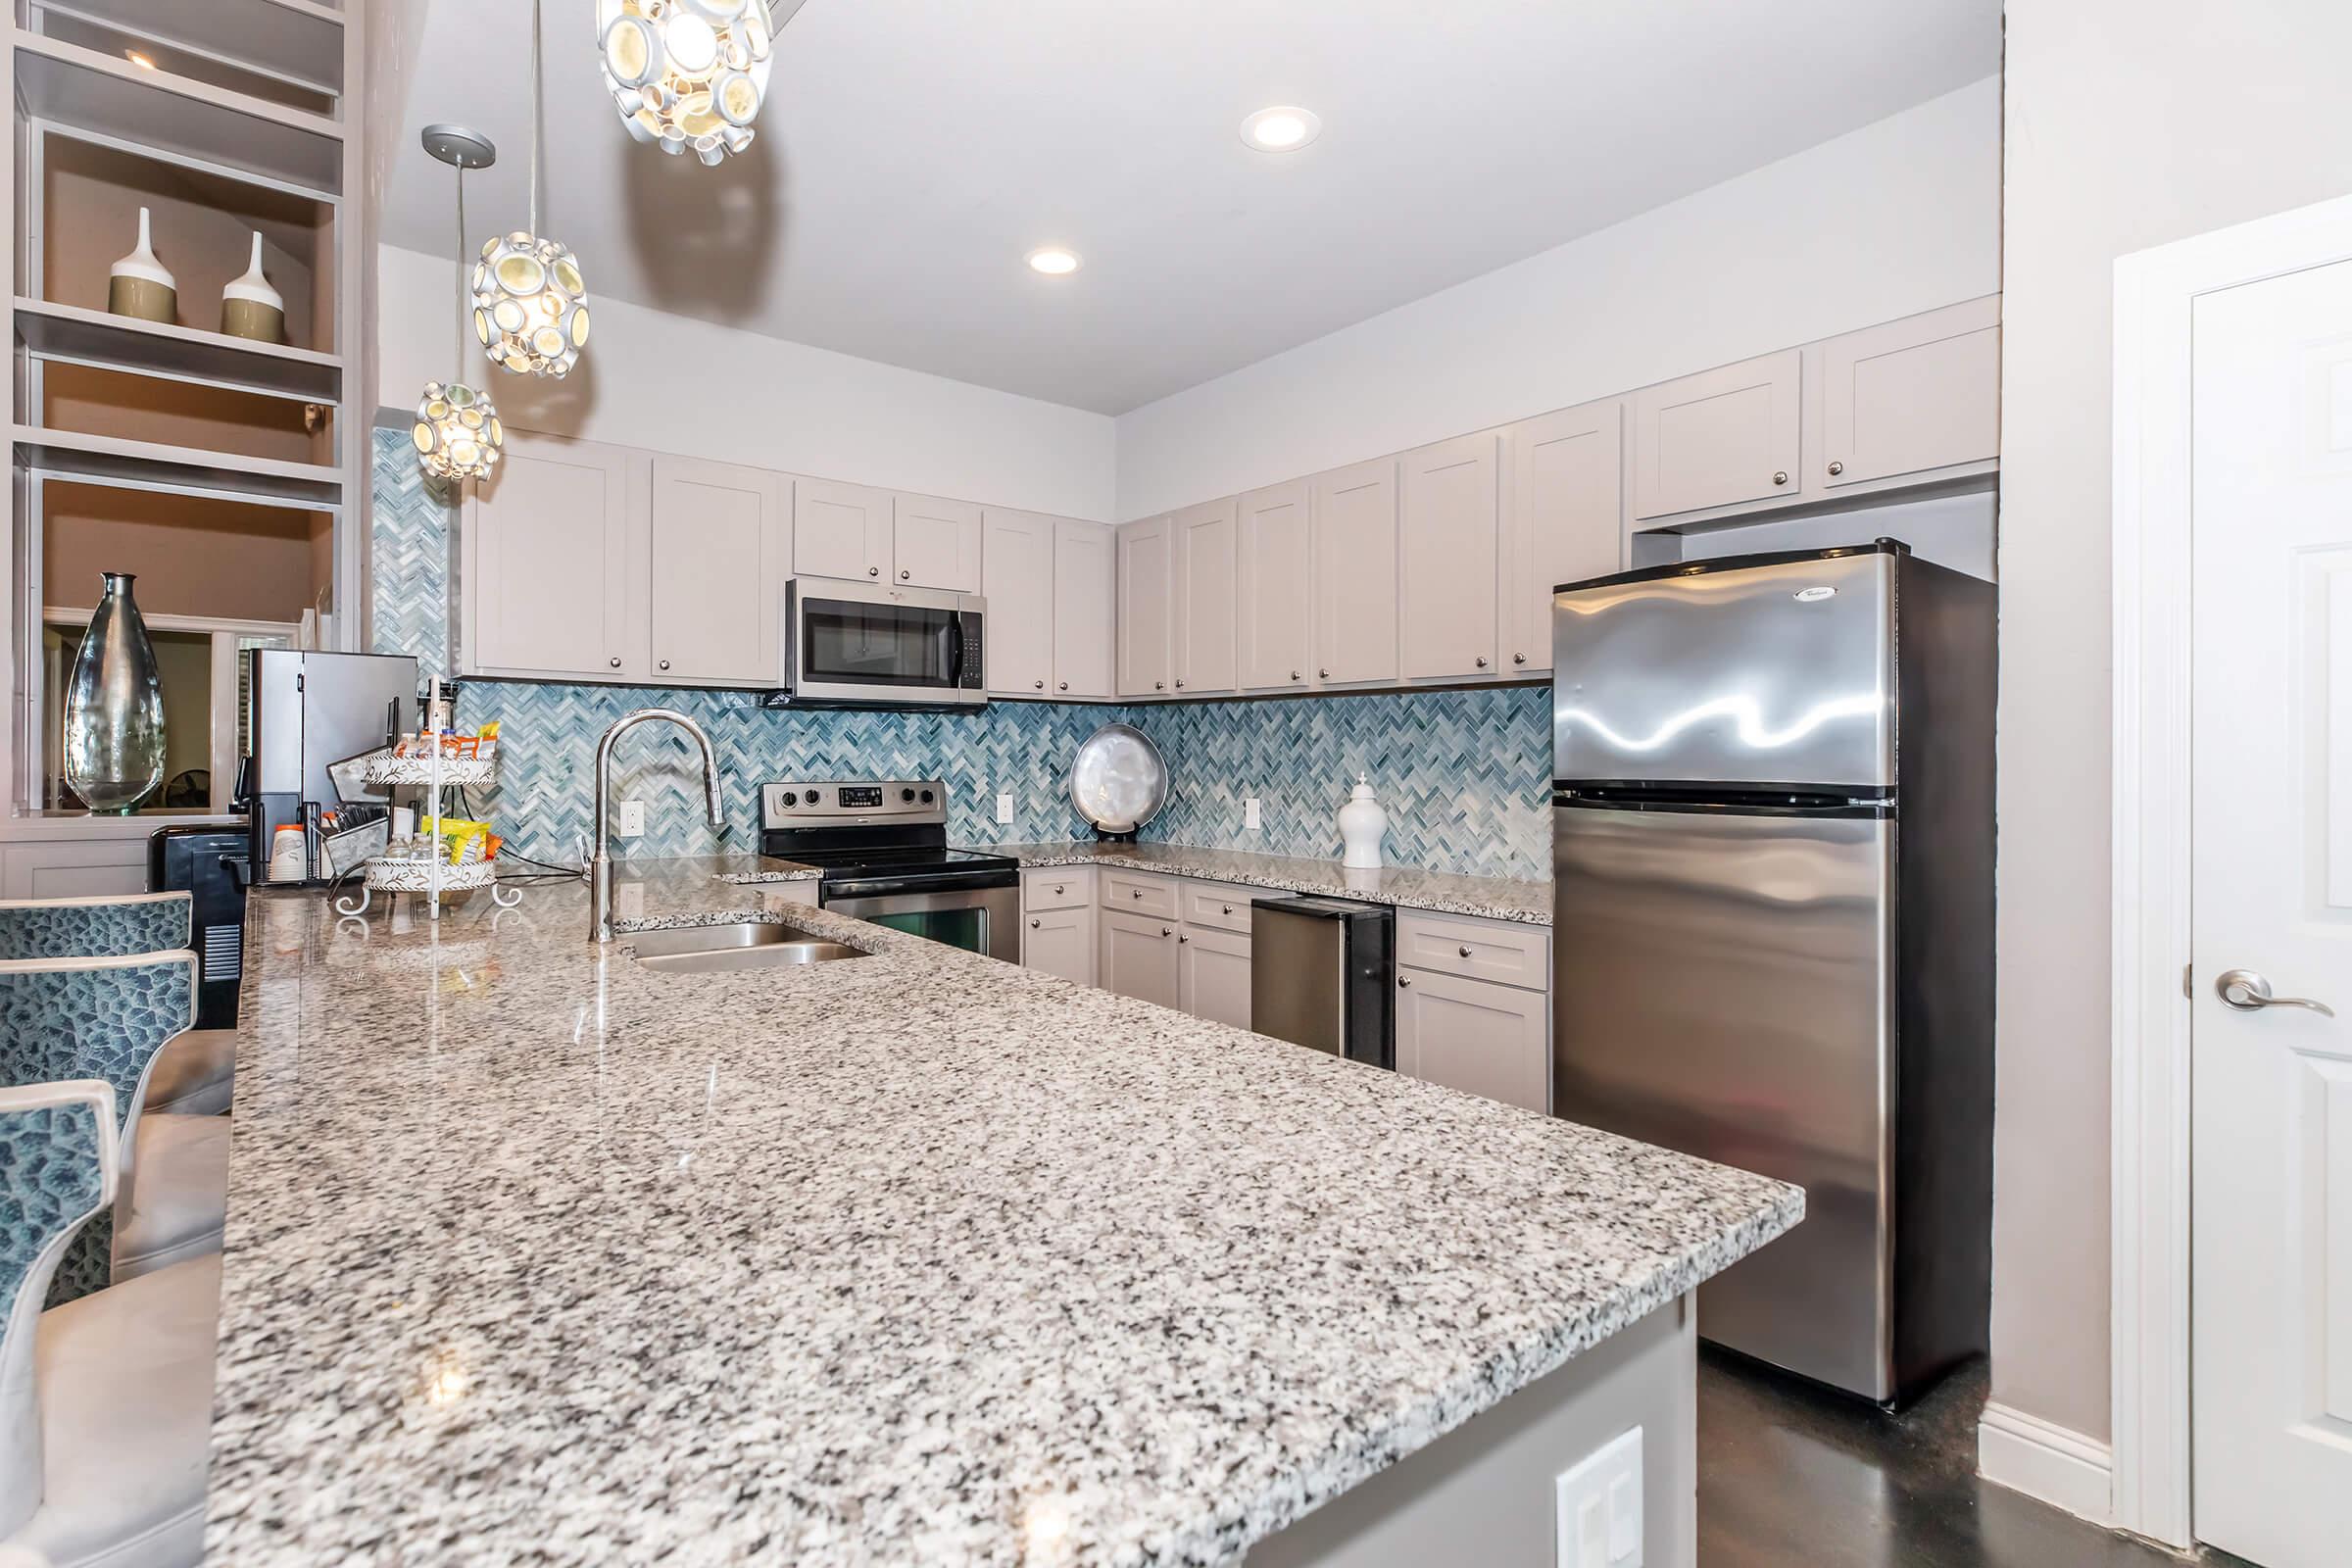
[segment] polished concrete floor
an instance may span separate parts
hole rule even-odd
[[[1698,1397],[1698,1568],[2180,1568],[2186,1559],[2111,1533],[1975,1476],[1976,1425],[1986,1393],[1983,1366],[1964,1367],[1911,1408],[1894,1417],[1781,1377],[1738,1357],[1702,1347]],[[2211,1553],[2197,1561],[2219,1568],[2239,1568],[2236,1559]]]

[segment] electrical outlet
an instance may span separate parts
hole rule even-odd
[[[1244,800],[1245,819],[1245,830],[1253,832],[1260,831],[1262,827],[1260,801],[1255,797],[1249,797]]]
[[[1015,818],[1014,796],[1011,792],[999,792],[996,797],[996,821],[1000,824],[1011,824]]]
[[[634,839],[643,836],[645,829],[645,811],[644,803],[638,799],[620,802],[618,815],[618,835],[624,839]]]
[[[1636,1426],[1555,1478],[1556,1525],[1555,1560],[1558,1568],[1642,1568],[1642,1429]]]

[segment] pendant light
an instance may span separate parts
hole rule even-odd
[[[454,374],[450,380],[427,382],[420,399],[412,435],[425,473],[455,483],[485,478],[502,456],[503,430],[493,402]],[[467,168],[488,168],[495,160],[495,146],[485,137],[461,125],[439,124],[426,126],[421,139],[430,155],[457,168],[457,270],[461,303],[465,298],[466,245],[464,220],[463,178]],[[455,339],[459,368],[465,362],[464,307],[462,302]]]
[[[540,237],[540,135],[543,111],[540,6],[533,0],[531,54],[532,106],[529,228],[494,237],[484,244],[472,272],[471,301],[475,332],[492,363],[514,373],[562,377],[575,365],[590,330],[584,284],[575,257],[567,246]]]
[[[631,136],[676,155],[691,151],[708,166],[750,146],[771,68],[773,26],[768,0],[597,0],[599,46],[606,80]]]

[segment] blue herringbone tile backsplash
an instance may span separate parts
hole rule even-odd
[[[1386,851],[1392,864],[1542,879],[1548,871],[1548,690],[1539,686],[1134,706],[1001,703],[977,714],[762,710],[747,693],[471,680],[459,701],[464,722],[502,721],[501,783],[475,803],[522,854],[569,862],[589,821],[593,752],[601,731],[631,709],[660,703],[693,713],[710,733],[727,780],[727,831],[715,835],[705,825],[690,744],[672,728],[647,728],[622,739],[615,758],[621,796],[647,802],[647,834],[626,852],[660,857],[757,848],[757,784],[779,778],[942,777],[950,788],[951,833],[957,842],[1059,840],[1089,833],[1069,807],[1064,780],[1073,750],[1102,722],[1127,721],[1148,732],[1167,757],[1173,781],[1170,804],[1143,836],[1166,842],[1320,857],[1339,854],[1336,813],[1357,772],[1369,773],[1392,818]],[[374,456],[374,639],[379,651],[415,654],[428,672],[447,667],[449,502],[420,481],[405,432],[377,432]],[[1262,830],[1245,832],[1243,800],[1260,799]],[[1014,795],[1016,821],[995,822],[995,795]]]

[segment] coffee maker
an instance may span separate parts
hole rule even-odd
[[[357,805],[328,773],[332,765],[388,745],[417,728],[419,674],[415,657],[352,654],[286,649],[247,650],[251,748],[240,774],[241,807],[249,815],[251,878],[257,884],[315,884],[322,879],[322,812]],[[300,831],[304,848],[299,876],[283,865],[273,869],[271,851],[282,827]]]

